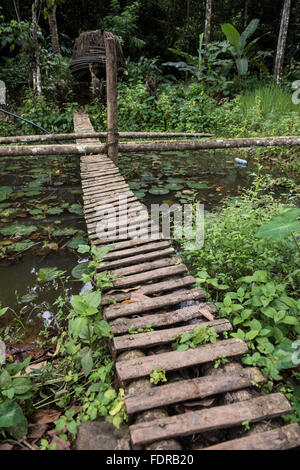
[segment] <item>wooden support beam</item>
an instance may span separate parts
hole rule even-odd
[[[30,135],[0,137],[0,144],[6,144],[22,142],[26,143],[33,142],[50,142],[70,140],[77,140],[90,138],[101,139],[99,138],[107,139],[107,132],[89,132],[85,133],[79,132],[78,133],[58,134]],[[155,138],[191,138],[212,137],[213,134],[205,133],[195,133],[173,132],[119,132],[119,138],[125,139],[130,138],[144,139]]]
[[[119,144],[119,151],[126,153],[175,151],[180,150],[220,149],[235,148],[261,147],[278,146],[289,146],[300,145],[300,136],[280,136],[278,137],[264,137],[229,139],[200,140],[172,141],[132,142],[122,143]],[[107,152],[107,145],[99,143],[95,144],[58,144],[29,146],[25,145],[15,146],[0,146],[0,156],[32,156],[36,155],[40,156],[45,155],[79,155],[102,154]]]
[[[107,37],[104,39],[106,58],[106,79],[107,101],[107,123],[108,127],[107,132],[107,153],[115,165],[118,166],[118,115],[117,92],[117,70],[118,68],[117,63],[116,42],[114,37]]]

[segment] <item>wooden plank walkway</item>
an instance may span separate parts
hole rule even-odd
[[[180,449],[180,437],[198,434],[204,436],[208,431],[239,427],[246,421],[252,423],[277,418],[293,411],[284,395],[278,393],[265,396],[256,391],[237,403],[222,404],[225,394],[246,390],[253,391],[253,386],[267,381],[257,368],[244,368],[236,363],[237,369],[224,368],[215,372],[207,367],[219,358],[238,358],[248,351],[246,343],[238,339],[226,339],[223,334],[231,330],[231,324],[225,319],[215,320],[214,315],[219,311],[215,305],[206,301],[203,289],[194,287],[194,278],[189,275],[186,267],[177,256],[169,241],[164,239],[161,233],[157,233],[155,239],[147,238],[150,222],[144,206],[137,200],[117,168],[106,155],[81,156],[81,175],[85,217],[90,243],[100,247],[108,245],[113,247],[97,270],[101,273],[104,269],[117,276],[113,281],[114,288],[104,294],[102,302],[105,319],[110,323],[114,336],[111,346],[116,360],[116,372],[119,383],[126,388],[125,406],[131,422],[130,431],[133,448],[139,449],[164,442],[164,449]],[[288,449],[300,446],[300,428],[297,424],[283,426],[284,422],[277,419],[272,429],[266,432],[256,432],[242,438],[226,440],[206,449]],[[208,344],[184,351],[172,351],[170,340],[185,332],[192,332],[196,326],[214,328],[219,335],[216,344]],[[87,115],[74,113],[75,132],[83,134],[94,131]],[[163,367],[170,381],[163,385],[151,387],[149,374],[158,367]],[[109,240],[104,230],[103,215],[112,221],[116,215],[119,223],[116,231],[111,230]],[[132,238],[126,229],[136,230],[142,220],[141,238]],[[94,143],[95,139],[87,138],[76,143]],[[194,410],[183,413],[182,403]],[[210,406],[200,401],[213,397]],[[150,331],[140,331],[150,327]]]

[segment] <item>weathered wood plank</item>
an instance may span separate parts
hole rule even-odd
[[[176,292],[158,297],[153,298],[149,298],[149,300],[139,301],[130,304],[114,306],[107,307],[104,311],[105,319],[110,320],[120,317],[129,316],[166,307],[169,307],[180,303],[186,301],[202,299],[206,297],[206,295],[203,289],[198,287],[190,290],[183,289]]]
[[[283,394],[276,393],[224,406],[219,406],[203,410],[190,412],[183,414],[153,421],[141,423],[130,426],[131,438],[133,445],[144,445],[151,442],[162,439],[167,439],[179,436],[184,436],[217,429],[238,426],[245,421],[255,422],[280,416],[287,413],[291,413],[292,409],[288,401]]]
[[[153,328],[170,326],[176,324],[185,322],[197,318],[205,318],[202,313],[209,313],[214,314],[218,312],[218,308],[212,303],[198,303],[200,304],[187,307],[181,309],[160,314],[144,315],[142,317],[129,319],[125,318],[120,318],[111,322],[110,325],[112,329],[112,333],[115,335],[127,333],[131,327],[136,330],[139,328],[146,328],[149,324]]]
[[[139,262],[144,262],[153,260],[162,257],[166,256],[170,256],[175,253],[175,249],[171,247],[161,250],[159,246],[156,251],[152,251],[149,253],[144,253],[134,256],[130,256],[109,261],[104,261],[97,267],[97,271],[101,271],[120,267],[125,266],[133,265]]]
[[[248,350],[246,343],[237,338],[216,342],[215,344],[209,344],[203,345],[195,349],[191,349],[184,351],[175,351],[163,353],[125,361],[116,362],[116,369],[120,384],[137,378],[144,377],[151,374],[154,369],[161,367],[166,371],[177,370],[182,368],[194,366],[215,361],[221,356],[230,357],[237,356],[245,354]]]
[[[279,450],[286,450],[300,447],[300,426],[296,423],[291,424],[268,431],[255,434],[242,438],[227,441],[201,450]]]
[[[120,189],[124,189],[125,187],[128,191],[129,189],[127,183],[125,183],[119,182],[121,183],[108,184],[104,184],[97,188],[93,190],[89,191],[83,191],[83,199],[87,201],[99,196],[103,194],[108,192],[112,192],[114,190],[119,192]]]
[[[195,279],[191,276],[188,276],[180,278],[174,277],[176,278],[168,280],[160,282],[148,284],[138,287],[138,290],[128,292],[114,293],[110,296],[102,296],[102,303],[101,301],[102,306],[111,304],[113,299],[118,302],[130,299],[132,294],[137,292],[144,295],[157,294],[163,292],[185,287],[191,286],[195,283]]]
[[[138,238],[134,239],[129,239],[125,241],[117,242],[116,242],[112,245],[113,247],[112,251],[116,250],[120,250],[142,245],[149,243],[152,243],[153,241],[149,236],[148,238],[142,239]],[[163,236],[160,234],[158,234],[157,241],[162,240],[163,240]],[[95,244],[94,241],[93,244]]]
[[[232,330],[232,326],[228,320],[222,319],[209,322],[201,322],[189,325],[168,329],[136,334],[130,334],[113,338],[113,347],[116,352],[119,353],[126,350],[135,349],[143,349],[169,343],[175,337],[186,332],[192,333],[196,327],[213,327],[217,333],[219,333]]]
[[[89,180],[83,179],[82,182],[82,187],[86,195],[87,194],[93,191],[97,188],[99,188],[104,185],[112,183],[125,182],[124,178],[120,175],[116,175],[116,176],[101,177],[97,177],[92,180],[90,178]]]
[[[133,194],[132,192],[125,188],[125,189],[116,192],[114,191],[106,193],[105,193],[100,197],[95,197],[89,202],[85,201],[85,212],[89,212],[89,209],[95,210],[95,208],[99,207],[103,204],[109,204],[110,202],[114,202],[119,201],[120,205],[124,204],[125,201],[137,201],[137,199]]]
[[[171,265],[166,267],[150,270],[145,269],[145,272],[143,272],[136,274],[129,275],[123,278],[119,278],[112,281],[115,288],[125,288],[135,286],[150,281],[154,281],[166,277],[181,274],[187,272],[187,267],[183,264],[179,264],[173,263],[176,265]]]
[[[148,234],[150,237],[149,228],[150,224],[147,220],[147,222],[142,222],[134,225],[132,224],[120,227],[118,231],[118,227],[115,234],[113,230],[109,230],[105,236],[99,236],[98,231],[94,232],[89,232],[89,239],[101,239],[106,241],[106,244],[116,240],[123,239],[125,240],[129,238],[134,238],[134,236],[139,237],[143,237]]]
[[[126,231],[133,227],[140,226],[138,225],[144,224],[144,226],[148,226],[149,224],[149,218],[148,214],[143,211],[140,215],[136,216],[136,214],[131,215],[127,216],[126,214],[122,216],[118,217],[109,217],[107,218],[104,216],[103,220],[99,221],[96,223],[87,223],[88,234],[93,234],[97,232],[98,228],[104,225],[108,226],[109,230],[107,231],[119,231],[122,227],[126,227]],[[146,221],[148,224],[145,225]]]
[[[121,217],[124,215],[128,214],[136,213],[144,209],[142,206],[134,202],[123,207],[116,204],[103,209],[102,208],[94,211],[94,213],[85,214],[85,218],[86,222],[90,224],[95,223],[95,224],[103,219],[103,217],[107,218],[115,216],[116,217]]]
[[[226,374],[218,376],[206,376],[188,380],[177,381],[169,384],[163,385],[131,395],[125,396],[125,405],[127,413],[132,414],[154,408],[191,400],[202,399],[219,394],[246,388],[251,386],[254,380],[257,384],[266,382],[267,380],[257,368],[244,368],[241,373]]]
[[[112,252],[108,253],[104,258],[104,262],[109,260],[111,261],[119,258],[120,257],[146,253],[152,250],[156,250],[168,248],[170,245],[169,241],[158,241],[150,243],[141,246]]]
[[[120,185],[117,187],[124,187],[125,184],[128,189],[129,189],[128,185],[122,177],[116,177],[112,179],[102,180],[101,179],[97,182],[94,182],[94,184],[82,185],[83,193],[87,198],[90,195],[98,194],[100,192],[110,190],[111,186],[115,186]]]
[[[109,198],[105,197],[102,202],[100,201],[94,201],[93,203],[89,204],[85,204],[84,208],[85,214],[91,213],[96,211],[100,209],[101,211],[102,205],[106,206],[110,204],[118,207],[118,206],[122,207],[127,203],[136,202],[138,201],[136,197],[129,191],[125,191],[127,192],[123,192],[119,195],[120,194],[114,194],[110,197]]]

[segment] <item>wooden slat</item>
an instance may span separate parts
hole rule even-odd
[[[112,281],[115,288],[126,288],[139,285],[146,282],[150,281],[154,281],[162,278],[179,274],[186,273],[187,269],[185,265],[181,264],[171,263],[171,265],[168,264],[166,267],[158,267],[158,269],[145,269],[145,272],[141,272],[137,274],[128,275],[125,277],[119,278]],[[169,259],[167,258],[164,260],[169,261]],[[152,267],[155,268],[157,265]],[[150,265],[147,263],[148,267]]]
[[[177,370],[181,368],[189,367],[210,362],[217,360],[220,356],[231,357],[245,354],[248,350],[246,343],[236,337],[228,340],[219,341],[214,344],[206,344],[195,349],[191,349],[184,351],[175,351],[163,353],[125,361],[116,362],[116,369],[118,377],[121,383],[138,378],[148,376],[155,369],[161,367],[166,371]]]
[[[300,428],[299,424],[295,423],[267,431],[255,434],[242,438],[229,441],[206,448],[201,450],[214,450],[212,451],[221,450],[286,450],[298,447],[300,448]]]
[[[232,326],[228,320],[221,319],[209,322],[201,322],[189,325],[168,329],[144,333],[132,334],[116,337],[113,340],[113,347],[116,352],[119,353],[126,350],[135,349],[142,349],[170,343],[171,339],[186,332],[192,333],[196,327],[213,327],[217,333],[219,333],[232,330]]]
[[[141,317],[129,319],[125,318],[120,318],[109,323],[112,329],[112,333],[115,335],[127,333],[131,327],[136,330],[139,328],[146,328],[150,323],[153,328],[170,326],[176,324],[185,322],[197,318],[204,318],[202,313],[217,313],[218,309],[213,303],[198,303],[200,304],[187,307],[181,309],[160,314],[144,315]]]
[[[117,189],[125,187],[128,188],[128,186],[124,180],[124,179],[120,177],[118,178],[103,180],[98,181],[98,183],[94,183],[94,185],[91,184],[87,186],[83,186],[83,195],[86,197],[93,196],[93,195],[101,193],[110,191],[110,189],[114,189],[117,188]]]
[[[128,204],[126,208],[119,207],[116,205],[117,206],[112,206],[112,205],[103,210],[101,208],[93,212],[95,213],[90,213],[85,215],[85,219],[87,223],[96,223],[100,221],[105,217],[105,218],[112,217],[120,217],[124,215],[129,214],[140,212],[144,208],[140,205],[135,203],[131,204]]]
[[[131,225],[120,227],[121,228],[116,227],[116,235],[112,229],[108,231],[109,238],[107,241],[108,244],[112,240],[117,239],[126,239],[132,237],[136,234],[142,237],[147,234],[151,235],[151,232],[149,232],[151,223],[148,221],[137,223],[135,225],[129,224]],[[88,231],[90,239],[94,239],[99,238],[99,234],[95,230],[91,231]]]
[[[103,198],[103,200],[97,201],[95,201],[90,204],[85,204],[84,207],[85,214],[91,213],[96,211],[106,205],[110,204],[115,206],[120,204],[121,205],[125,203],[134,202],[138,201],[136,197],[131,192],[127,191],[126,192],[122,192],[119,196],[118,192],[117,194],[113,194],[109,197]]]
[[[87,223],[88,234],[93,234],[97,233],[98,228],[104,225],[108,225],[109,230],[110,232],[115,231],[118,233],[123,228],[127,231],[132,230],[132,227],[145,227],[149,226],[149,218],[148,213],[142,212],[142,214],[136,216],[136,214],[129,216],[124,215],[120,217],[110,217],[106,218],[105,215],[100,222],[94,223]]]
[[[137,292],[144,295],[157,294],[163,292],[194,285],[196,280],[191,276],[185,276],[187,277],[178,278],[176,277],[173,279],[156,283],[149,284],[138,287],[138,289],[134,291],[117,293],[113,293],[112,295],[102,296],[102,305],[107,305],[111,304],[113,299],[117,302],[122,302],[122,301],[130,299],[133,292]]]
[[[132,265],[141,262],[145,262],[153,260],[162,257],[166,256],[170,256],[175,253],[174,248],[170,247],[165,249],[158,249],[149,253],[144,253],[134,256],[130,256],[123,258],[116,259],[111,261],[104,261],[97,267],[97,271],[102,271],[104,270],[117,268],[119,267]]]
[[[129,304],[117,306],[111,306],[105,309],[104,315],[107,320],[111,320],[115,318],[133,315],[144,312],[175,305],[185,301],[196,300],[205,298],[206,295],[202,288],[198,287],[190,290],[185,290],[185,289],[169,294],[154,298],[149,298],[149,300],[139,301]]]
[[[136,394],[126,396],[125,401],[126,410],[128,414],[132,414],[151,409],[185,401],[198,399],[199,400],[215,395],[246,388],[251,386],[254,380],[257,384],[266,382],[267,380],[257,368],[246,368],[237,373],[212,376],[206,376],[188,380],[184,380],[152,388]]]
[[[291,413],[292,409],[288,401],[283,394],[276,393],[224,406],[220,406],[198,411],[194,411],[179,415],[148,422],[141,423],[130,426],[131,438],[133,445],[144,445],[151,442],[162,439],[166,439],[198,433],[222,428],[226,428],[240,425],[245,421],[255,422],[283,415],[287,413]]]
[[[126,189],[128,192],[128,185],[125,183],[116,183],[114,184],[104,184],[100,187],[93,191],[87,192],[83,191],[83,199],[88,202],[88,201],[93,200],[97,197],[102,197],[103,194],[108,194],[114,191],[119,193],[121,189]]]
[[[140,239],[140,238],[125,240],[127,241],[116,242],[111,246],[113,246],[112,251],[116,250],[120,250],[130,248],[137,246],[143,245],[148,243],[152,243],[153,241],[150,236],[149,238]],[[160,236],[162,234],[157,234],[159,235],[157,239],[157,241],[164,239],[162,238],[164,237]]]
[[[110,252],[104,257],[104,261],[108,261],[108,260],[112,261],[118,259],[119,257],[134,256],[134,255],[146,253],[153,250],[156,251],[156,250],[165,249],[169,247],[170,245],[169,241],[158,241],[154,242],[139,246],[140,247],[135,247],[127,249]]]
[[[95,195],[87,197],[83,197],[84,202],[86,206],[90,207],[91,206],[95,207],[101,203],[101,205],[104,204],[111,202],[111,200],[122,200],[122,198],[130,197],[134,197],[134,194],[125,186],[121,188],[107,189],[100,194]]]
[[[101,186],[104,183],[109,183],[121,181],[125,181],[123,177],[122,177],[118,172],[113,175],[104,175],[96,177],[87,179],[85,177],[82,181],[82,187],[86,190],[92,189],[92,188]]]

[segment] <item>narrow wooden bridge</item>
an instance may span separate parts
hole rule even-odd
[[[125,407],[130,419],[130,432],[133,449],[158,449],[205,448],[210,450],[225,449],[288,449],[300,446],[300,428],[298,424],[285,425],[282,416],[293,411],[284,394],[278,393],[263,395],[253,385],[263,384],[266,380],[257,368],[244,368],[238,359],[248,351],[246,343],[239,339],[219,339],[215,344],[208,344],[184,351],[172,351],[170,339],[184,332],[192,332],[196,326],[212,326],[220,337],[233,328],[227,319],[213,319],[218,310],[214,303],[206,302],[204,289],[195,286],[195,279],[188,274],[188,270],[177,256],[169,241],[159,233],[156,239],[146,238],[131,239],[129,234],[122,242],[118,236],[139,225],[147,236],[149,228],[148,216],[141,224],[141,218],[136,222],[136,211],[145,209],[131,191],[116,165],[105,155],[81,156],[81,173],[85,218],[90,242],[100,247],[113,244],[113,248],[105,257],[99,271],[106,270],[116,276],[113,295],[108,293],[103,298],[104,316],[111,326],[113,334],[112,349],[116,362],[116,374],[120,386],[124,386],[126,391]],[[115,241],[100,238],[96,228],[103,216],[104,210],[114,208],[119,219]],[[94,132],[88,117],[83,114],[74,114],[74,131],[81,134]],[[168,384],[152,387],[149,380],[150,372],[160,367],[169,375]],[[213,362],[221,358],[228,358],[228,363],[219,368],[214,368]],[[129,335],[129,330],[146,329],[150,324],[153,331]],[[251,429],[246,433],[242,430],[242,424],[250,422]],[[89,144],[89,139],[81,140],[77,143]],[[122,216],[128,216],[126,224],[122,224]],[[123,210],[121,202],[126,201],[128,206]]]
[[[238,338],[228,339],[226,333],[233,329],[227,319],[214,319],[218,309],[213,303],[207,302],[203,288],[195,287],[195,279],[188,274],[188,269],[176,255],[175,250],[159,231],[155,237],[148,237],[151,221],[144,207],[133,194],[118,169],[117,96],[117,75],[113,40],[106,40],[106,61],[108,128],[106,144],[100,144],[87,115],[74,113],[75,134],[0,138],[0,143],[71,140],[77,137],[77,144],[0,146],[0,155],[81,154],[81,175],[85,217],[90,243],[101,247],[113,245],[99,268],[99,273],[104,270],[114,275],[113,292],[106,291],[102,301],[105,319],[109,322],[114,336],[111,345],[114,357],[117,380],[126,390],[125,406],[129,416],[131,441],[133,449],[161,450],[196,449],[221,450],[253,449],[262,450],[295,448],[300,446],[300,426],[296,424],[285,425],[283,416],[294,411],[286,398],[282,393],[261,394],[256,386],[267,381],[256,367],[244,368],[239,358],[248,351],[246,343]],[[201,141],[129,143],[119,145],[121,151],[152,151],[175,149],[220,148],[274,145],[300,145],[300,136],[246,139]],[[171,339],[185,332],[192,332],[198,326],[213,327],[220,337],[216,343],[203,345],[184,351],[172,351]],[[112,219],[117,216],[117,230],[107,239],[107,233],[100,236],[102,218],[108,212]],[[149,376],[156,368],[162,368],[168,374],[168,383],[155,387],[150,386]],[[214,362],[225,358],[229,361],[217,369]],[[130,233],[139,228],[139,238],[133,238]],[[138,333],[139,329],[152,331]]]

